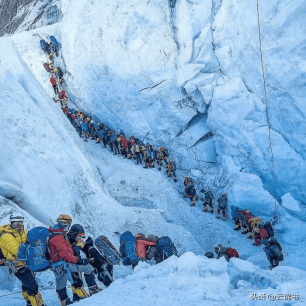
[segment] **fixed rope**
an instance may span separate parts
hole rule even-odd
[[[274,157],[272,144],[271,131],[270,121],[269,110],[267,92],[266,85],[266,81],[264,65],[262,47],[261,32],[260,21],[259,0],[257,0],[257,13],[258,25],[259,41],[260,53],[261,63],[263,82],[265,96],[266,114],[268,126],[269,141],[269,145],[271,154],[272,166],[273,175],[274,189],[274,196],[273,194],[275,205],[275,216],[277,213],[277,202],[275,197],[276,189],[276,185],[275,166]]]

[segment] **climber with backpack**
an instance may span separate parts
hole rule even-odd
[[[163,160],[162,153],[159,149],[158,151],[158,148],[154,148],[155,161],[156,159],[157,163],[159,172],[160,171],[161,171],[162,162]]]
[[[239,255],[236,249],[229,247],[222,246],[221,244],[217,244],[214,246],[214,250],[217,255],[217,259],[223,257],[229,262],[231,258],[236,257],[234,258],[239,258]]]
[[[65,81],[64,80],[63,78],[64,74],[60,66],[58,66],[57,69],[56,75],[58,76],[60,84],[61,84]]]
[[[107,287],[114,281],[113,274],[113,265],[120,265],[121,261],[120,255],[118,251],[106,236],[101,235],[94,240],[95,248],[93,245],[93,241],[89,239],[86,241],[84,249],[88,249],[89,258],[94,258],[93,265],[96,270],[97,270],[98,274],[98,280],[100,281]]]
[[[226,217],[226,212],[227,204],[228,198],[227,200],[227,195],[224,193],[218,200],[217,217],[218,218],[222,217],[221,216],[221,211],[223,215],[223,221],[225,221]]]
[[[241,234],[245,234],[250,233],[252,232],[251,225],[250,223],[252,218],[254,217],[252,213],[249,209],[245,209],[241,211],[241,217],[242,215],[241,223],[243,230]]]
[[[89,291],[89,296],[84,287],[81,273],[73,272],[72,275],[74,283],[71,288],[73,293],[73,301],[76,302],[80,301],[82,299],[86,298],[91,295],[99,292],[103,290],[98,286],[96,282],[94,273],[92,272],[89,274],[84,273],[84,277]],[[79,224],[74,224],[71,228],[67,235],[73,251],[74,256],[81,257],[81,251],[86,254],[83,249],[84,249],[85,229]]]
[[[145,239],[145,235],[141,233],[139,233],[135,235],[136,241],[136,252],[138,259],[138,261],[146,261],[146,251],[148,246],[155,246],[156,244],[157,243],[153,240],[146,238]]]
[[[59,53],[58,55],[59,48],[60,50],[60,45],[54,36],[50,36],[50,45],[53,51],[56,55],[58,57]]]
[[[124,266],[131,266],[134,268],[138,263],[138,258],[136,250],[136,244],[137,240],[136,239],[132,233],[128,231],[125,231],[120,237],[120,246],[119,250],[121,259]]]
[[[51,47],[46,41],[42,39],[41,41],[40,39],[40,44],[42,49],[47,55],[50,60],[53,60],[53,56]]]
[[[255,246],[259,246],[260,244],[259,239],[260,241],[261,235],[261,230],[259,226],[260,225],[262,225],[262,218],[260,217],[255,217],[250,220],[252,231],[250,237],[255,239],[253,240],[255,240],[253,244]]]
[[[167,173],[168,177],[172,177],[173,175],[174,182],[177,182],[176,173],[176,164],[174,160],[170,159],[168,164],[167,167]]]
[[[90,264],[91,260],[86,258],[84,259],[78,256],[75,256],[67,235],[71,227],[72,219],[69,215],[61,214],[57,219],[56,224],[49,228],[50,235],[48,244],[50,252],[51,269],[54,273],[56,278],[56,291],[59,299],[62,306],[70,305],[74,303],[68,298],[66,286],[68,278],[73,286],[74,283],[71,272],[79,273],[84,272],[84,274],[90,274],[95,270]],[[85,292],[83,292],[84,297],[85,299]]]
[[[241,229],[241,209],[237,206],[231,205],[231,212],[232,220],[234,221],[235,225],[235,226],[234,230],[237,231]]]
[[[204,194],[203,205],[203,210],[204,212],[208,212],[208,208],[207,206],[211,207],[209,212],[212,213],[214,212],[214,209],[212,204],[214,197],[212,191],[209,190],[207,191],[203,189],[201,189],[200,192]]]
[[[63,88],[59,94],[59,98],[61,103],[61,107],[63,108],[68,107],[67,101],[68,97],[66,94],[66,92]]]
[[[148,239],[149,239],[156,242],[156,246],[150,246],[147,252],[146,257],[147,260],[152,260],[154,259],[156,264],[158,264],[165,260],[174,255],[178,257],[178,253],[176,248],[175,246],[169,237],[165,236],[160,238],[155,235],[152,234],[148,235]]]
[[[18,257],[18,251],[21,245],[27,241],[27,232],[24,228],[24,218],[21,213],[15,212],[17,213],[11,213],[10,218],[10,224],[6,225],[0,227],[0,249],[3,257],[2,261],[7,268],[10,274],[14,276],[19,279],[22,284],[22,295],[28,306],[44,306],[44,302],[40,293],[38,290],[38,285],[36,281],[35,276],[29,269],[24,261],[20,261]]]
[[[169,157],[169,152],[166,148],[162,147],[160,147],[161,156],[162,158],[160,162],[161,162],[161,165],[163,160],[165,163],[166,168],[168,164],[167,158]]]
[[[194,207],[196,206],[195,201],[197,201],[198,197],[197,198],[196,190],[194,186],[193,180],[190,177],[188,180],[188,184],[186,189],[185,191],[187,198],[189,198],[191,202],[191,206]]]
[[[54,77],[52,76],[51,75],[50,81],[54,90],[54,93],[56,94],[60,93],[58,91],[58,89],[57,83]]]
[[[266,255],[267,258],[270,264],[270,270],[271,270],[279,265],[279,263],[283,261],[284,259],[283,252],[282,248],[280,244],[275,237],[272,237],[267,240],[264,240],[263,242],[264,246],[263,250],[265,251]]]

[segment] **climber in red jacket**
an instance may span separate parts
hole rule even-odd
[[[75,272],[79,273],[83,272],[86,274],[91,274],[95,271],[92,265],[90,265],[90,259],[78,257],[73,255],[73,250],[68,239],[67,234],[70,228],[72,222],[72,218],[68,215],[62,214],[57,218],[57,222],[54,226],[49,228],[50,236],[48,245],[50,250],[50,259],[52,263],[51,268],[56,276],[56,290],[62,306],[74,304],[73,303],[68,296],[66,286],[69,272]],[[83,287],[81,292],[75,292],[79,295],[83,295],[82,299],[89,296]],[[76,291],[76,288],[72,287],[72,292]]]
[[[59,98],[61,102],[61,107],[63,108],[68,107],[67,101],[68,97],[66,94],[65,90],[62,90],[59,95]]]
[[[50,79],[50,81],[53,87],[55,94],[58,94],[58,90],[57,83],[54,77],[52,76]]]

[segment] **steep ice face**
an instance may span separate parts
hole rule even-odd
[[[252,187],[251,179],[246,177],[242,183],[239,171],[256,175],[262,180],[263,186],[258,192],[262,193],[264,187],[280,203],[282,196],[288,192],[298,201],[306,203],[304,183],[306,172],[304,151],[305,137],[299,137],[305,130],[305,89],[302,85],[305,81],[303,49],[305,45],[305,37],[302,33],[305,10],[305,1],[274,1],[267,3],[259,2],[262,47],[266,81],[272,149],[274,155],[275,179],[272,171],[271,152],[260,57],[257,10],[256,2],[250,4],[243,1],[224,0],[220,1],[142,1],[136,0],[125,3],[118,1],[75,1],[63,0],[63,55],[70,74],[69,83],[78,97],[77,105],[115,128],[123,128],[127,134],[137,134],[140,138],[150,131],[146,139],[157,145],[166,145],[182,170],[188,171],[195,169],[213,174],[214,179],[208,175],[198,181],[218,192],[222,189],[229,191]],[[250,202],[256,201],[255,194],[250,194]]]
[[[238,165],[245,172],[253,172],[261,177],[265,187],[273,194],[273,179],[265,107],[265,100],[261,67],[258,33],[258,25],[256,1],[252,4],[241,1],[231,1],[225,0],[222,4],[213,24],[214,32],[213,38],[216,48],[215,52],[219,60],[221,71],[230,78],[225,85],[216,88],[211,110],[209,114],[209,125],[215,129],[225,141],[220,139],[220,142],[226,142],[233,147],[237,147],[237,154],[230,154],[239,160]],[[299,136],[305,133],[305,72],[305,58],[300,51],[306,46],[305,37],[300,32],[305,25],[304,21],[305,7],[305,1],[297,1],[293,4],[289,1],[273,1],[268,4],[259,0],[259,6],[263,60],[266,76],[269,118],[271,126],[271,139],[275,165],[276,187],[275,195],[277,199],[289,191],[297,199],[305,203],[305,190],[303,186],[306,174],[305,161],[305,137]],[[215,109],[221,105],[223,116]],[[224,153],[229,145],[223,145]],[[230,86],[232,91],[227,91]]]
[[[18,32],[26,31],[44,26],[53,24],[59,22],[61,19],[61,0],[20,0],[8,1],[4,0],[0,2],[0,36],[7,34],[12,34]]]

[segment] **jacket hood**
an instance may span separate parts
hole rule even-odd
[[[59,225],[55,225],[49,228],[49,232],[54,233],[58,232],[61,233],[65,234],[65,231],[58,226]]]

